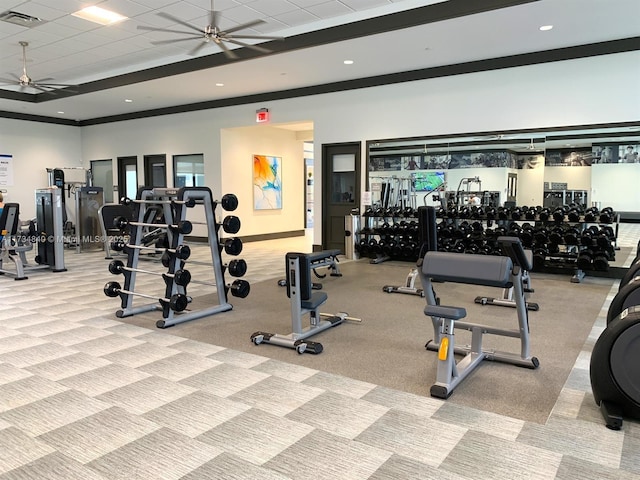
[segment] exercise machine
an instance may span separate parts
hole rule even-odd
[[[636,305],[625,309],[611,321],[595,343],[591,356],[590,367],[590,379],[595,402],[599,407],[607,427],[614,430],[619,430],[623,424],[623,417],[640,419],[640,306]]]
[[[259,331],[251,334],[251,341],[256,345],[267,343],[295,349],[299,355],[306,352],[316,354],[323,352],[323,347],[321,343],[308,340],[308,338],[323,331],[341,324],[346,321],[361,321],[343,312],[338,313],[334,315],[319,313],[317,309],[327,301],[328,295],[324,292],[313,291],[311,277],[313,254],[289,252],[285,257],[287,275],[286,279],[287,295],[290,299],[292,332],[286,335]],[[309,314],[309,327],[302,328],[302,316]]]
[[[54,272],[61,272],[66,271],[64,263],[64,250],[62,228],[62,214],[61,191],[54,187],[36,191],[36,226],[31,221],[28,231],[21,228],[19,204],[15,203],[6,203],[0,216],[0,274],[6,274],[14,276],[16,280],[28,280],[27,272],[45,269],[50,269]],[[34,265],[27,260],[26,252],[34,250],[34,244],[38,245]],[[6,263],[12,263],[16,270],[6,270]]]
[[[502,298],[485,297],[479,296],[474,299],[476,304],[500,306],[515,308],[516,304],[514,297],[514,286],[502,288],[503,294]],[[529,272],[532,268],[533,263],[533,252],[530,250],[524,250],[526,263],[522,264],[516,263],[520,261],[516,258],[512,258],[515,265],[521,268],[522,272],[522,281],[523,291],[525,295],[525,299],[528,300],[528,295],[534,292],[534,290],[531,286],[531,280]],[[526,309],[533,311],[538,311],[539,307],[538,303],[526,301]]]
[[[538,368],[540,360],[530,355],[529,323],[522,281],[522,269],[519,265],[525,264],[526,260],[523,248],[518,237],[498,237],[497,241],[508,255],[500,256],[446,252],[426,252],[421,270],[421,279],[426,296],[425,315],[431,316],[434,330],[434,339],[425,345],[425,349],[438,352],[436,380],[430,390],[431,396],[446,399],[460,383],[466,377],[484,360],[498,361],[532,369]],[[432,282],[450,282],[506,288],[513,286],[518,320],[518,329],[504,329],[460,320],[467,316],[466,308],[440,305],[435,296]],[[483,349],[482,341],[485,334],[490,334],[520,339],[520,354],[514,353]],[[455,346],[454,328],[467,330],[472,333],[471,346]],[[465,355],[460,361],[456,362],[454,354]]]
[[[39,238],[37,251],[38,253],[35,259],[36,263],[50,267],[55,272],[59,272],[66,271],[64,260],[64,230],[63,219],[64,205],[62,200],[63,196],[63,191],[56,187],[47,187],[49,188],[37,189],[35,193],[36,199],[36,218],[37,234]]]

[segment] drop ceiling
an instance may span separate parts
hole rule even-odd
[[[577,56],[640,49],[640,0],[215,0],[223,30],[258,18],[266,21],[241,33],[284,36],[285,40],[259,43],[273,51],[264,55],[240,46],[237,60],[228,60],[215,44],[206,45],[195,58],[187,54],[200,39],[153,46],[152,41],[180,38],[177,34],[139,30],[139,25],[184,30],[157,13],[164,12],[203,29],[207,23],[211,0],[114,0],[92,1],[68,0],[0,0],[0,12],[13,11],[43,19],[41,23],[31,28],[0,21],[0,78],[22,74],[22,53],[19,41],[29,41],[26,68],[31,79],[54,78],[51,82],[78,85],[77,93],[48,94],[15,85],[0,85],[0,116],[86,124],[138,115],[142,116],[200,105],[208,107],[337,90],[424,77],[461,64],[470,69],[495,68],[490,59],[501,59],[498,65],[535,63],[555,58],[550,52]],[[127,16],[129,20],[103,27],[70,15],[87,5],[97,5]],[[631,66],[630,71],[640,79],[640,65]],[[553,24],[551,31],[540,31],[539,26]],[[352,65],[344,65],[343,60],[354,60]]]

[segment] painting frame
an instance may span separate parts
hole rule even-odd
[[[282,157],[272,156],[268,155],[254,154],[253,159],[252,173],[253,189],[254,210],[278,210],[282,209]]]

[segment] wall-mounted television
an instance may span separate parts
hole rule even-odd
[[[445,181],[445,171],[436,171],[434,172],[425,172],[417,173],[413,176],[415,183],[415,191],[420,192],[429,192],[435,190],[441,186]]]

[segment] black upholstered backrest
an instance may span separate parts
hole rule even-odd
[[[301,296],[301,301],[309,300],[312,295],[311,263],[308,255],[303,253],[290,252],[285,255],[285,262],[287,286],[287,296],[290,297],[291,293],[291,287],[296,286]],[[296,258],[298,258],[299,264],[299,272],[300,284],[295,286],[295,270],[290,267],[290,261]]]
[[[5,203],[2,212],[0,216],[0,235],[2,235],[2,231],[6,230],[8,235],[16,235],[18,231],[19,225],[19,203]]]

